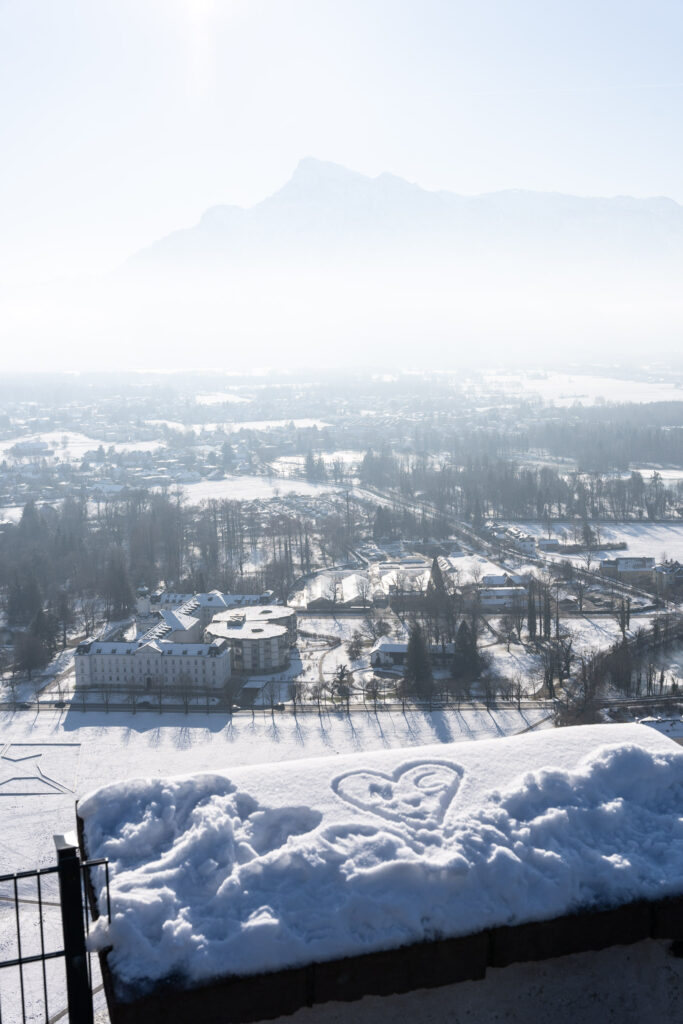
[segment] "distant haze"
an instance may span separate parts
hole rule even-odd
[[[236,269],[287,266],[344,268],[360,265],[371,270],[400,267],[437,269],[445,262],[467,269],[473,260],[482,265],[506,264],[508,273],[519,258],[542,266],[548,258],[569,264],[579,261],[595,270],[611,262],[617,274],[627,264],[650,276],[678,268],[683,257],[683,207],[668,198],[633,199],[629,197],[593,198],[515,190],[466,197],[448,191],[431,192],[387,172],[374,179],[332,163],[307,158],[300,161],[291,179],[272,195],[248,209],[228,204],[209,208],[194,227],[175,231],[137,253],[128,262],[129,270],[199,274],[221,267]]]
[[[5,0],[0,6],[0,128],[0,336],[4,368],[238,368],[349,364],[459,366],[464,360],[503,359],[512,362],[671,357],[681,350],[681,221],[683,5],[668,0],[549,3],[543,0],[270,0]]]
[[[683,207],[669,199],[591,198],[512,190],[471,197],[428,191],[388,173],[372,178],[328,162],[305,158],[280,190],[252,207],[221,206],[208,209],[195,226],[174,231],[131,256],[121,267],[95,281],[5,290],[5,324],[8,339],[17,339],[9,361],[26,369],[26,353],[47,336],[54,341],[42,368],[131,368],[247,370],[251,368],[352,365],[435,367],[502,359],[514,362],[636,357],[641,346],[650,358],[679,352],[683,309],[678,286],[683,274]]]

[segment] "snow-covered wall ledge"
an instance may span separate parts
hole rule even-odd
[[[86,854],[110,859],[113,920],[109,929],[103,919],[93,934],[101,948],[112,946],[105,961],[114,1021],[157,1020],[256,1020],[290,1012],[310,1003],[405,991],[483,976],[486,968],[654,937],[683,938],[683,808],[683,751],[668,739],[642,726],[591,726],[479,743],[435,746],[288,763],[172,779],[139,780],[107,786],[79,802]]]

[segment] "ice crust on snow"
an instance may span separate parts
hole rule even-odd
[[[471,744],[442,745],[254,767],[168,779],[146,779],[111,784],[79,802],[89,856],[110,858],[112,925],[101,918],[94,933],[96,944],[113,946],[110,962],[123,997],[172,976],[188,986],[217,976],[253,974],[396,947],[432,938],[469,934],[488,927],[547,919],[584,907],[603,906],[683,892],[683,751],[668,739],[642,726],[591,726]]]

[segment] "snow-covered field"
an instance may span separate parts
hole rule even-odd
[[[363,631],[363,617],[356,615],[329,615],[317,616],[312,614],[302,613],[298,615],[298,625],[299,629],[309,633],[316,633],[323,636],[337,636],[344,643],[350,641],[355,631]]]
[[[666,486],[671,486],[683,480],[683,467],[666,467],[656,466],[651,465],[642,466],[631,465],[629,471],[620,474],[622,478],[626,479],[630,478],[632,472],[639,472],[646,483],[651,480],[653,473],[657,473]]]
[[[477,554],[463,554],[461,555],[450,555],[449,560],[451,569],[457,580],[458,586],[482,580],[485,575],[500,575],[505,571],[500,564],[494,563],[485,557]]]
[[[244,396],[238,395],[233,392],[218,392],[214,393],[199,393],[194,397],[198,405],[212,405],[232,403],[236,404],[249,403],[252,399]]]
[[[205,500],[247,500],[264,499],[291,494],[306,496],[318,495],[327,491],[334,490],[334,484],[315,484],[302,480],[293,480],[269,479],[263,476],[229,476],[221,480],[200,482],[182,485],[185,503],[195,505]]]
[[[498,741],[348,755],[344,757],[219,771],[186,777],[115,783],[86,798],[80,805],[90,856],[110,857],[113,913],[111,928],[102,917],[96,927],[96,941],[113,947],[111,962],[121,985],[144,986],[172,975],[192,983],[222,974],[253,974],[401,946],[438,936],[467,935],[489,927],[548,919],[590,906],[606,906],[680,893],[683,883],[683,845],[680,840],[680,810],[683,793],[683,751],[656,731],[636,725],[580,727]]]
[[[326,466],[330,467],[336,461],[343,463],[347,468],[356,465],[361,462],[364,454],[361,450],[345,450],[340,450],[316,452],[316,458],[322,458]],[[272,466],[285,475],[301,472],[305,466],[306,456],[291,455],[289,456],[280,456],[273,461]]]
[[[683,387],[675,382],[660,380],[647,381],[623,379],[607,375],[603,376],[584,374],[555,373],[513,375],[493,374],[487,376],[488,383],[502,388],[508,394],[536,394],[545,401],[560,406],[569,406],[578,402],[584,405],[592,405],[602,400],[617,403],[641,403],[675,401],[683,401]]]
[[[0,840],[0,873],[50,864],[54,861],[52,835],[74,827],[74,799],[88,790],[116,779],[207,770],[299,758],[494,737],[519,732],[545,720],[543,710],[473,710],[433,712],[328,714],[278,715],[273,719],[267,710],[256,714],[240,713],[228,721],[224,715],[161,715],[151,711],[135,714],[81,712],[76,708],[62,712],[0,712],[1,747],[0,752],[0,798],[3,813]]]
[[[591,524],[598,527],[601,542],[626,542],[628,548],[622,551],[596,550],[594,557],[596,562],[601,558],[613,558],[617,556],[652,556],[658,561],[664,556],[683,561],[683,523],[667,523],[635,522],[633,523],[607,523]],[[534,537],[548,537],[547,526],[538,522],[518,522],[513,524]],[[556,523],[551,525],[551,538],[561,537],[563,530],[571,541],[573,530],[572,523]],[[549,557],[573,560],[583,564],[585,558],[581,555],[565,555],[561,553]]]
[[[615,617],[609,616],[595,616],[586,615],[562,618],[562,626],[571,633],[574,639],[573,650],[575,654],[582,654],[607,648],[621,638],[621,630]],[[637,630],[650,628],[652,624],[652,617],[645,615],[631,615],[629,630],[630,634],[635,634]]]
[[[483,648],[490,661],[485,673],[489,677],[500,679],[506,679],[513,682],[519,679],[523,688],[530,696],[542,685],[538,675],[541,668],[541,660],[539,654],[526,650],[522,644],[511,643],[509,652],[506,644],[497,644]]]
[[[128,442],[113,441],[97,439],[78,432],[68,431],[53,431],[24,436],[0,442],[0,458],[13,458],[8,454],[13,445],[34,442],[45,442],[53,452],[47,458],[52,459],[57,458],[63,461],[80,461],[87,451],[95,451],[102,445],[106,451],[112,448],[118,452],[129,452],[134,451],[147,452],[159,449],[162,445],[161,440]]]

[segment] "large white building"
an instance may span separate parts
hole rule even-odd
[[[296,614],[293,609],[282,606],[267,606],[233,611],[217,615],[205,631],[205,639],[226,640],[232,648],[234,671],[247,674],[265,674],[281,670],[289,664],[291,646],[296,636]]]
[[[198,595],[176,594],[160,591],[153,595],[141,589],[138,593],[138,613],[145,621],[145,630],[133,641],[110,641],[86,640],[77,647],[75,660],[77,685],[105,689],[135,689],[158,692],[159,688],[173,693],[224,688],[233,673],[267,673],[280,670],[289,664],[291,646],[296,640],[297,620],[295,611],[289,607],[260,603],[273,597],[270,592],[262,595],[230,595],[214,591]]]
[[[146,588],[139,588],[137,598],[137,614],[142,617],[167,612],[177,612],[198,618],[202,628],[206,627],[217,613],[232,609],[267,604],[272,601],[273,595],[271,590],[259,595],[228,594],[215,590],[205,593],[180,593],[163,590],[158,590],[150,594]]]
[[[77,646],[75,658],[76,685],[106,690],[127,689],[132,687],[144,691],[156,692],[159,688],[171,692],[213,689],[218,690],[225,686],[231,677],[232,653],[227,641],[216,640],[210,643],[193,643],[141,638],[140,640],[126,642],[87,640]]]

